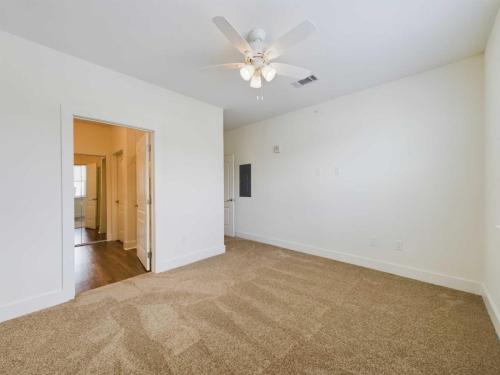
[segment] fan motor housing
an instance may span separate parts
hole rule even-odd
[[[251,30],[250,31],[247,36],[249,42],[258,41],[264,41],[266,38],[266,32],[261,28],[255,28]]]
[[[265,48],[264,41],[266,37],[266,35],[265,31],[261,28],[253,28],[247,35],[247,37],[248,41],[254,52],[257,52],[257,54],[261,54],[263,53]]]

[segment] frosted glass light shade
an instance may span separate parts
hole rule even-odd
[[[246,81],[250,80],[252,77],[255,71],[255,69],[253,65],[247,64],[240,69],[240,76]]]
[[[251,87],[254,88],[261,88],[262,86],[262,82],[260,74],[254,74],[251,79],[250,84]]]
[[[261,69],[262,75],[267,82],[269,82],[271,81],[275,78],[276,74],[276,69],[269,65],[266,65]]]

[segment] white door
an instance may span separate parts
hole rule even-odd
[[[97,227],[97,165],[94,163],[86,166],[86,195],[84,204],[85,206],[84,210],[85,214],[85,228],[96,229]]]
[[[137,256],[148,272],[151,268],[151,239],[150,235],[151,217],[150,170],[150,163],[151,159],[149,133],[142,133],[138,138],[136,142],[136,179],[137,185],[136,189],[137,203],[136,202],[137,214],[136,216],[137,220]]]
[[[117,206],[117,233],[119,241],[124,242],[125,238],[125,206],[123,190],[123,186],[124,182],[123,177],[123,153],[119,153],[116,157],[116,194],[116,198],[115,203]]]
[[[224,158],[224,232],[226,236],[235,236],[234,221],[234,155],[225,155]]]

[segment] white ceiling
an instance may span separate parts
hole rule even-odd
[[[500,0],[211,0],[0,0],[0,29],[84,59],[224,108],[225,129],[244,125],[348,93],[415,73],[483,52]],[[305,42],[288,51],[279,61],[309,68],[320,80],[297,90],[291,86],[291,79],[280,77],[264,87],[264,101],[256,101],[256,91],[240,78],[237,71],[199,70],[205,65],[240,61],[239,52],[232,47],[212,23],[211,18],[217,15],[225,16],[242,34],[259,25],[267,31],[269,40],[274,39],[305,19],[312,21],[319,30]]]

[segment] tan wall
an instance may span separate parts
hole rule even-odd
[[[94,163],[99,165],[101,161],[102,157],[103,156],[99,156],[80,154],[74,154],[74,165],[85,165],[94,164]]]
[[[74,153],[77,154],[100,155],[104,156],[112,152],[113,146],[113,141],[114,135],[112,126],[76,119],[74,121]]]
[[[127,229],[126,234],[126,241],[130,243],[133,242],[135,247],[137,225],[136,208],[136,204],[137,200],[136,195],[136,136],[139,131],[131,129],[127,129],[126,136],[127,151],[125,155],[126,159],[125,168],[126,166],[126,171],[125,175],[127,180],[126,185],[127,188],[126,193],[127,214],[125,224]],[[132,245],[126,244],[130,246]]]
[[[125,240],[124,247],[128,249],[136,246],[136,196],[136,150],[135,145],[137,134],[142,132],[141,131],[129,128],[121,127],[112,127],[112,148],[116,151],[123,150],[123,171],[122,175],[124,180],[122,183],[124,188],[125,212],[124,224],[125,226]]]

